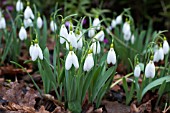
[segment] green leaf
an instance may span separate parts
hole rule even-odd
[[[145,94],[145,93],[154,88],[160,85],[165,81],[166,81],[166,83],[170,82],[170,76],[166,76],[161,78],[160,78],[152,82],[145,87],[142,92],[141,99]]]
[[[73,113],[81,113],[81,109],[82,111],[81,107],[81,103],[78,101],[71,101],[73,102],[68,102],[68,106],[69,110]]]
[[[105,75],[101,77],[103,78],[98,78],[96,82],[95,83],[92,95],[92,100],[93,102],[96,97],[98,93],[101,88],[105,83],[111,75],[111,73],[112,75],[114,71],[116,66],[113,66],[109,68],[104,74]]]

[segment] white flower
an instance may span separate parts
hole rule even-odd
[[[131,31],[127,32],[127,33],[122,36],[124,36],[124,40],[127,41],[129,41],[131,37]]]
[[[65,24],[62,24],[60,31],[60,37],[61,35],[60,39],[60,43],[62,44],[66,41],[65,40],[64,38],[66,38],[67,40],[68,33],[67,28],[66,30]],[[63,38],[61,37],[65,37]]]
[[[153,61],[156,62],[160,61],[159,60],[159,55],[158,50],[155,50],[154,57]]]
[[[122,31],[125,35],[126,34],[130,31],[130,24],[127,22],[126,21],[123,25]]]
[[[169,51],[169,45],[167,41],[168,40],[164,40],[163,45],[163,50],[164,54],[167,54]]]
[[[23,10],[23,4],[21,0],[18,0],[16,4],[16,8],[17,12],[19,12]]]
[[[120,15],[116,17],[116,25],[123,23],[122,22],[122,15]]]
[[[114,50],[113,47],[111,47],[108,53],[107,58],[107,63],[110,64],[112,63],[113,65],[116,64],[116,55]]]
[[[83,36],[81,35],[83,35],[81,31],[79,31],[79,34],[76,34],[77,40],[78,41],[77,44],[77,48],[80,49],[82,48],[83,44],[83,39],[82,41]]]
[[[154,78],[155,74],[155,66],[153,62],[153,61],[149,60],[151,61],[146,65],[145,71],[145,74],[146,78],[150,78],[148,77]]]
[[[158,51],[159,56],[159,60],[163,60],[164,58],[164,52],[162,47],[160,47]]]
[[[139,65],[136,65],[134,71],[134,75],[135,77],[139,77],[141,73],[141,69]]]
[[[31,6],[27,6],[24,12],[24,18],[27,19],[31,18],[34,19],[34,15],[31,8],[29,7]]]
[[[112,27],[113,26],[110,26],[106,28],[106,31],[109,35],[111,33]]]
[[[111,23],[112,28],[115,28],[116,26],[116,20],[114,18]]]
[[[32,49],[33,50],[30,50],[31,55],[30,53],[30,55],[33,61],[35,61],[38,57],[42,60],[43,60],[43,56],[42,51],[38,44],[35,44]]]
[[[32,58],[32,54],[34,47],[34,45],[32,43],[29,49],[29,53]]]
[[[57,30],[57,26],[55,22],[52,20],[50,23],[50,28],[52,32],[53,30],[53,32]]]
[[[31,19],[30,18],[28,19],[24,19],[24,24],[25,28],[30,27],[34,26],[33,25],[33,23]]]
[[[0,29],[5,29],[6,27],[6,22],[4,17],[2,16],[0,19]]]
[[[95,18],[93,21],[93,26],[96,27],[97,30],[100,30],[100,25],[101,27],[99,18]]]
[[[67,40],[70,42],[71,46],[72,46],[77,49],[77,39],[73,31],[70,31],[67,37]],[[66,47],[69,51],[69,45],[67,41],[66,43]]]
[[[19,38],[22,40],[27,39],[27,33],[24,27],[22,26],[19,32]]]
[[[42,28],[43,22],[40,16],[37,18],[37,26],[40,30]]]
[[[103,41],[105,36],[104,31],[102,29],[100,32],[96,34],[94,38],[98,39],[99,41]]]
[[[95,30],[96,29],[92,28],[88,31],[88,37],[92,38],[95,34]]]
[[[73,64],[76,69],[80,68],[79,67],[79,64],[78,59],[74,52],[73,51],[69,51],[69,55],[68,53],[65,63],[65,66],[66,70],[70,70],[70,69],[72,66]]]
[[[154,56],[153,62],[154,60],[154,62],[158,62],[159,60],[163,60],[164,59],[164,55],[163,48],[161,47],[159,47],[159,49],[155,51]]]
[[[93,42],[90,48],[91,49],[92,49],[94,54],[97,54],[95,53],[99,54],[101,50],[100,44],[98,40],[97,42]],[[97,46],[96,47],[96,45],[97,45]]]
[[[92,53],[88,54],[88,55],[85,60],[84,65],[83,67],[84,71],[90,71],[90,68],[91,70],[94,65],[94,62]]]
[[[134,33],[131,37],[131,44],[134,44],[135,40]]]

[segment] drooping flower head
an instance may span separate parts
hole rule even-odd
[[[77,48],[80,49],[83,47],[83,34],[81,30],[80,32],[79,28],[76,33],[77,43]]]
[[[101,31],[97,33],[94,37],[95,38],[102,42],[103,42],[105,35],[103,29],[101,29]]]
[[[26,19],[30,19],[30,18],[34,19],[34,15],[31,8],[30,7],[30,2],[27,2],[27,6],[24,12],[24,18]]]
[[[66,58],[65,64],[65,68],[66,70],[70,70],[70,69],[72,66],[73,64],[76,69],[80,68],[79,67],[79,64],[78,59],[76,55],[73,50],[73,48],[74,47],[70,46],[70,50]]]
[[[38,58],[41,58],[39,59],[43,60],[43,56],[42,51],[38,44],[38,40],[36,38],[34,41],[34,46],[32,42],[29,50],[30,55],[32,60],[34,61]]]
[[[63,24],[61,25],[60,32],[59,34],[61,37],[60,37],[60,43],[63,44],[66,40],[64,40],[67,39],[68,36],[68,32],[67,30],[65,24]],[[64,37],[63,39],[62,37]],[[65,38],[65,39],[64,38]]]
[[[6,23],[5,19],[3,15],[1,15],[0,20],[0,29],[5,29],[6,27]]]
[[[164,37],[163,46],[163,50],[164,54],[168,54],[169,50],[169,45],[167,41],[166,37]]]
[[[86,71],[90,71],[94,66],[94,61],[92,53],[92,50],[90,49],[84,63],[83,70]]]
[[[164,58],[164,52],[162,46],[162,44],[160,44],[159,47],[159,49],[155,50],[153,61],[156,62],[160,61],[158,60],[163,60]]]
[[[54,32],[57,30],[57,26],[56,23],[55,23],[53,18],[51,18],[50,27],[51,31]]]
[[[23,10],[23,4],[21,0],[18,0],[16,4],[16,11],[19,12]]]
[[[139,77],[141,73],[141,69],[137,58],[137,63],[134,70],[134,75],[135,77]]]
[[[126,17],[126,21],[123,25],[122,31],[124,35],[124,39],[125,41],[129,41],[131,37],[131,31],[130,26],[130,22]]]
[[[116,63],[116,54],[113,47],[113,42],[110,46],[110,49],[107,56],[107,63],[110,64],[115,65]]]
[[[43,24],[43,22],[39,12],[38,12],[37,25],[38,28],[41,29]]]
[[[27,35],[26,28],[25,30],[23,23],[22,25],[19,32],[19,36],[20,40],[22,40],[27,39]]]
[[[97,30],[100,30],[100,25],[101,27],[100,23],[100,19],[99,21],[98,14],[93,21],[93,27],[96,27]]]
[[[145,74],[146,78],[154,78],[155,74],[155,66],[153,60],[153,56],[151,56],[149,63],[146,65],[145,70]]]
[[[116,17],[116,25],[118,25],[122,23],[122,14],[120,14],[120,15]]]

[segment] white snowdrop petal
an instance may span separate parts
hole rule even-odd
[[[79,64],[78,59],[74,52],[73,51],[72,58],[72,62],[75,68],[78,69],[79,68]]]
[[[32,44],[29,49],[29,53],[32,58],[32,54],[34,47]]]
[[[77,39],[73,31],[70,31],[68,36],[67,39],[73,47],[77,49]],[[67,48],[67,43],[66,46]]]
[[[111,23],[112,28],[115,28],[116,26],[116,20],[114,18]]]
[[[71,56],[72,52],[73,51],[70,51],[66,58],[65,65],[66,70],[70,70],[70,69],[72,65],[72,54]]]
[[[100,31],[100,32],[96,34],[94,38],[98,39],[99,41],[103,41],[104,39],[104,37],[105,35],[103,30]]]
[[[61,37],[60,38],[60,42],[62,45],[65,41],[65,39],[63,39],[68,37],[68,32],[64,24],[61,26],[60,32],[60,36],[63,36]],[[62,38],[63,37],[65,38]]]
[[[43,22],[41,18],[42,17],[38,17],[37,20],[37,26],[39,29],[42,28]]]
[[[32,55],[31,56],[33,61],[34,61],[38,58],[39,54],[39,51],[37,47],[37,44],[35,44],[33,50],[32,51]]]
[[[19,32],[19,37],[22,41],[23,40],[27,38],[27,33],[24,27],[22,26]]]
[[[41,60],[43,60],[43,54],[41,49],[38,45],[38,52],[39,50],[38,55]]]
[[[159,55],[159,60],[163,60],[164,59],[164,55],[163,48],[161,46],[158,51]]]
[[[95,34],[95,30],[96,29],[92,28],[88,31],[88,37],[92,38]]]
[[[124,33],[124,39],[125,41],[129,41],[131,37],[131,31],[128,32],[127,31],[125,35]]]
[[[18,0],[16,4],[16,9],[18,12],[23,10],[23,3],[20,1],[22,0]]]
[[[100,30],[100,25],[101,27],[99,18],[95,18],[93,21],[93,26],[98,28],[95,29]]]
[[[55,32],[53,31],[57,30],[57,26],[55,22],[52,20],[50,23],[50,27],[51,31]]]
[[[120,15],[116,17],[116,23],[117,25],[122,23],[122,15]]]
[[[94,62],[92,54],[93,53],[89,54],[88,55],[85,60],[83,68],[84,71],[90,71],[90,69],[94,66]]]
[[[154,62],[158,62],[159,60],[159,54],[157,49],[154,54],[153,62],[154,60]]]
[[[151,60],[146,66],[145,70],[145,74],[146,78],[150,78],[148,77],[154,78],[155,74],[155,66],[153,62]]]
[[[135,40],[134,33],[131,37],[131,44],[134,44]]]
[[[168,40],[164,40],[163,45],[163,50],[164,54],[167,54],[169,51],[169,45],[167,41]]]
[[[139,65],[136,65],[134,71],[134,75],[135,77],[139,77],[141,73],[141,70]]]
[[[0,29],[5,29],[6,27],[6,22],[4,17],[1,17],[0,20]]]
[[[27,6],[24,12],[24,18],[27,19],[31,18],[34,19],[34,15],[31,8],[29,7],[31,6]]]
[[[77,34],[76,33],[77,41],[78,41],[77,44],[77,48],[80,49],[82,48],[83,44],[83,39],[82,41],[83,35],[82,37],[82,33],[81,30],[79,35]]]
[[[93,51],[94,54],[97,54],[95,53],[99,54],[100,52],[100,48],[101,50],[99,41],[96,42],[92,43],[91,47],[90,47]]]
[[[24,19],[24,24],[25,28],[30,27],[34,26],[33,25],[33,23],[31,19],[30,18],[28,19]]]
[[[107,63],[110,64],[112,63],[113,65],[116,64],[116,56],[115,52],[113,48],[110,48],[110,49],[107,56]]]

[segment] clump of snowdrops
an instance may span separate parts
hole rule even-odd
[[[126,9],[114,19],[108,19],[104,17],[102,13],[99,12],[95,14],[94,19],[91,17],[83,17],[78,20],[76,19],[77,14],[69,15],[65,17],[59,14],[60,9],[56,9],[51,15],[49,26],[50,26],[50,36],[48,32],[46,17],[39,13],[34,4],[34,13],[32,10],[31,5],[28,1],[26,6],[24,8],[22,1],[18,0],[16,7],[17,15],[14,21],[11,16],[12,28],[12,32],[8,34],[6,27],[6,22],[2,12],[0,16],[0,29],[2,29],[1,36],[4,32],[6,45],[2,56],[1,61],[5,60],[6,56],[14,55],[15,59],[19,55],[21,43],[24,43],[27,47],[31,59],[24,63],[34,62],[38,67],[43,83],[43,92],[40,89],[37,84],[33,81],[40,93],[49,93],[52,89],[55,91],[57,99],[65,102],[65,107],[74,112],[81,112],[83,103],[87,94],[88,98],[88,103],[95,103],[98,108],[104,95],[108,89],[122,80],[126,96],[126,104],[129,104],[132,98],[136,98],[139,103],[141,102],[142,98],[147,91],[153,89],[158,88],[159,97],[158,102],[163,93],[169,91],[166,88],[170,81],[170,76],[166,76],[170,74],[170,68],[168,59],[169,57],[169,45],[164,34],[163,36],[164,31],[156,32],[152,32],[150,25],[147,31],[141,29],[135,28],[135,24],[129,10]],[[129,61],[131,68],[130,70],[134,70],[121,79],[112,84],[113,78],[116,73],[117,64],[118,64],[120,60]],[[54,37],[55,45],[51,61],[51,55],[46,45],[47,36]],[[132,75],[134,75],[131,80],[133,83],[129,92],[126,78]],[[85,19],[89,19],[89,28],[83,28],[83,22]],[[159,62],[164,61],[164,66],[156,66],[154,62]],[[17,46],[17,50],[10,52],[9,47]],[[25,70],[22,66],[17,63],[12,61],[12,62]],[[138,83],[139,76],[142,80],[142,84]],[[8,40],[11,35],[14,40]],[[16,32],[18,27],[19,29],[18,35]],[[104,40],[108,40],[108,42],[104,44]],[[105,47],[108,51],[103,51]],[[32,78],[29,72],[28,75]],[[64,95],[64,100],[61,99]],[[63,57],[60,56],[62,52]],[[11,60],[18,61],[13,59]]]

